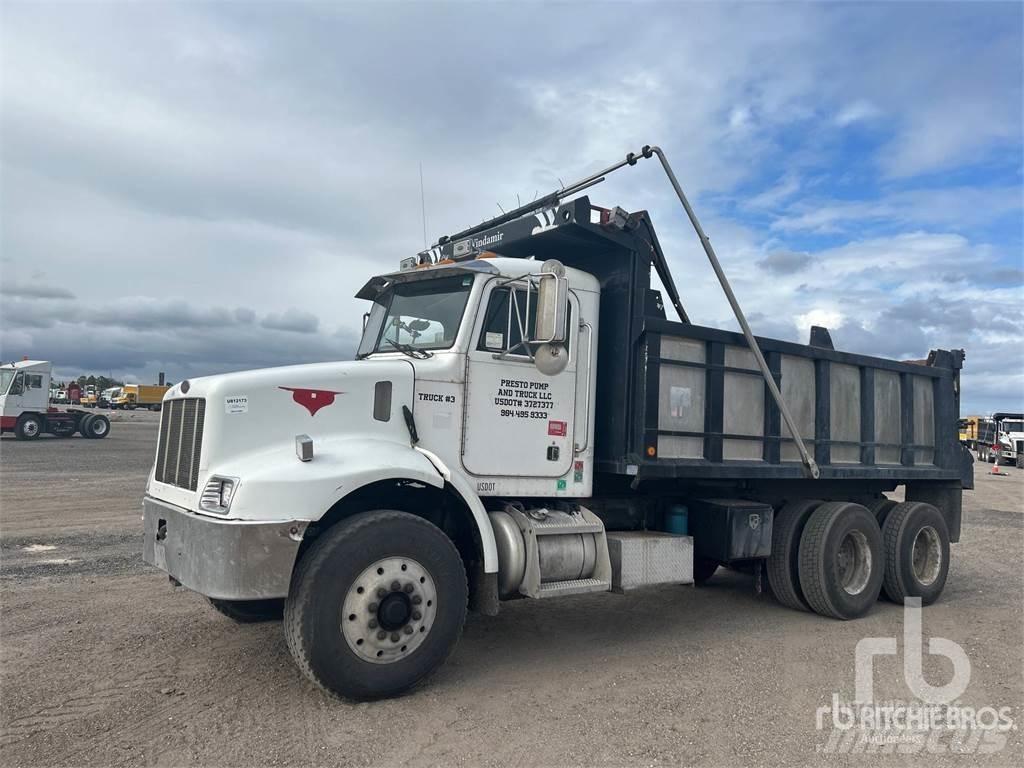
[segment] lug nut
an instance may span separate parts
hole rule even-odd
[[[413,633],[413,629],[410,625],[406,625],[403,630],[406,635],[409,635]]]
[[[418,611],[414,611],[412,614],[412,618],[415,620],[419,620],[422,618],[422,614]]]
[[[368,626],[369,628],[373,629],[377,628],[378,624],[378,623],[375,619],[369,621]]]
[[[397,581],[393,581],[391,584],[391,591],[398,591],[402,588],[401,587],[400,583]]]
[[[411,602],[415,605],[419,605],[422,601],[422,599],[419,595],[415,595],[411,598]]]
[[[379,631],[377,634],[377,639],[379,640],[383,640],[387,637],[387,633],[383,631]]]
[[[396,632],[395,632],[391,634],[391,638],[390,638],[392,642],[398,642],[400,639],[400,635]]]
[[[368,605],[368,611],[372,613],[376,613],[378,609],[378,604],[375,602]]]
[[[413,589],[413,585],[410,583],[404,586],[404,592],[408,594],[408,593],[412,593]]]
[[[377,596],[381,598],[382,598],[387,595],[387,591],[383,588],[378,588],[377,591]]]

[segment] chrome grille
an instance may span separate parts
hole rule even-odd
[[[162,410],[161,423],[157,453],[155,475],[157,481],[192,490],[197,489],[205,411],[205,400],[201,398],[183,398],[166,401]]]

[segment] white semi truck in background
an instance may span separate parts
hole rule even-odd
[[[52,374],[52,365],[49,361],[24,360],[0,365],[0,433],[12,432],[18,439],[32,440],[46,433],[61,437],[72,437],[76,432],[87,438],[98,439],[106,437],[110,430],[110,421],[100,414],[91,414],[74,408],[62,409],[51,407],[49,403]]]
[[[958,442],[960,351],[935,350],[922,365],[835,351],[825,329],[814,329],[810,345],[754,338],[708,241],[660,149],[647,147],[604,171],[479,226],[445,238],[392,273],[371,278],[357,296],[371,302],[355,361],[266,369],[183,381],[166,393],[154,466],[144,498],[144,558],[239,621],[283,616],[287,645],[302,672],[327,691],[360,700],[403,692],[441,665],[456,645],[468,609],[494,615],[504,601],[701,584],[722,564],[752,570],[784,606],[844,620],[863,616],[879,597],[937,599],[947,578],[951,543],[959,539],[962,489],[973,487],[972,457]],[[692,325],[683,308],[648,214],[597,207],[579,193],[619,168],[655,155],[662,164],[736,313],[743,334]],[[679,320],[667,319],[662,295],[650,286],[653,265]],[[883,494],[904,485],[906,501],[896,504]]]

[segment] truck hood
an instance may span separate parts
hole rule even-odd
[[[297,435],[309,435],[317,446],[336,440],[369,439],[409,443],[409,434],[403,417],[402,406],[413,407],[414,368],[408,361],[390,359],[314,364],[254,370],[187,380],[171,388],[164,397],[165,414],[171,401],[186,398],[202,398],[205,402],[199,488],[210,473],[227,473],[247,455],[280,453],[295,461],[295,439]]]

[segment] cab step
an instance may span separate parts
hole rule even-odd
[[[547,598],[610,591],[612,586],[610,581],[600,579],[591,578],[583,579],[542,583],[539,588],[537,598]]]

